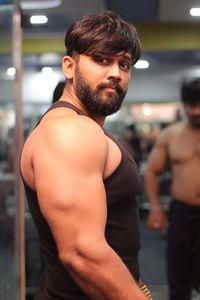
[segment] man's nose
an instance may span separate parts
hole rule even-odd
[[[118,79],[120,82],[121,78],[121,72],[120,68],[118,64],[113,64],[109,66],[108,74],[106,75],[108,75],[108,79],[113,78]]]

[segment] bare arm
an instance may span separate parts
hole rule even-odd
[[[51,229],[57,245],[60,259],[62,263],[77,283],[88,296],[95,300],[147,300],[147,297],[140,290],[126,267],[119,257],[107,243],[104,236],[107,214],[106,197],[103,182],[103,172],[107,155],[107,142],[104,134],[100,127],[92,122],[83,117],[79,117],[78,120],[62,121],[56,128],[44,129],[44,136],[41,136],[42,146],[37,149],[37,153],[34,157],[34,167],[37,189],[41,210]],[[70,122],[67,124],[61,124],[66,122]]]
[[[164,170],[167,162],[168,156],[168,145],[169,133],[167,128],[166,132],[163,132],[156,142],[154,147],[150,155],[147,163],[147,167],[145,177],[145,186],[148,196],[150,203],[150,211],[148,221],[148,225],[152,228],[161,232],[165,230],[168,223],[167,218],[161,206],[159,198],[160,194],[160,185],[159,176]]]

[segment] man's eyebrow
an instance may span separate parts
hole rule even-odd
[[[121,56],[130,61],[132,61],[132,59],[131,55],[127,54],[125,54]]]

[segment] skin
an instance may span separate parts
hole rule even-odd
[[[90,114],[75,93],[76,80],[75,73],[76,64],[78,64],[79,70],[85,81],[94,90],[99,83],[106,83],[112,78],[116,78],[123,89],[127,90],[131,74],[131,58],[128,52],[125,58],[123,55],[106,57],[98,61],[89,56],[75,54],[73,57],[65,56],[62,63],[65,76],[68,80],[63,94],[60,100],[69,102],[89,114],[90,118],[76,114],[73,110],[64,108],[57,108],[45,115],[41,122],[33,131],[27,140],[23,149],[21,160],[21,169],[23,177],[27,183],[32,189],[37,190],[40,208],[52,231],[58,250],[61,262],[83,291],[93,300],[147,300],[146,296],[141,291],[124,264],[119,257],[107,243],[104,234],[107,215],[106,195],[103,180],[113,173],[121,161],[121,152],[115,143],[105,135],[101,127],[106,117]],[[102,101],[106,101],[106,93],[116,93],[115,89],[108,88],[102,91]]]
[[[158,138],[154,147],[149,157],[147,167],[145,179],[145,185],[151,204],[151,208],[148,219],[148,226],[163,233],[168,225],[168,219],[160,204],[159,197],[160,191],[159,176],[164,171],[168,158],[171,165],[172,179],[171,192],[172,196],[181,202],[191,205],[200,205],[200,178],[199,174],[200,164],[200,103],[193,105],[184,104],[184,109],[188,119],[185,121],[178,122],[170,126],[164,130],[162,132]]]

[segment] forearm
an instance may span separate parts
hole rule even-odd
[[[145,187],[152,209],[155,209],[159,207],[160,206],[160,202],[159,198],[160,194],[160,185],[159,176],[152,172],[148,171],[147,172],[145,178]]]
[[[101,248],[94,252],[89,250],[87,254],[74,257],[72,257],[71,261],[66,263],[63,261],[64,264],[69,272],[73,278],[81,288],[91,299],[96,300],[146,300],[148,299],[140,289],[134,280],[127,268],[115,252],[107,245],[106,250]]]
[[[147,222],[149,227],[160,232],[165,232],[166,228],[168,225],[168,220],[159,199],[160,193],[159,194],[160,188],[160,184],[158,175],[154,172],[152,172],[148,171],[146,175],[145,182],[146,189],[150,203],[150,210]]]

